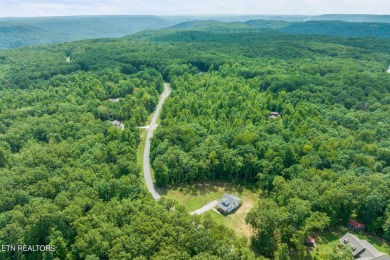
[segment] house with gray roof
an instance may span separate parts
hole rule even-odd
[[[387,254],[380,252],[367,241],[365,240],[361,240],[353,234],[348,233],[339,239],[340,243],[345,246],[350,246],[352,250],[352,253],[355,259],[364,260],[390,260],[390,258]]]
[[[217,205],[217,209],[222,213],[224,214],[228,214],[232,212],[238,208],[241,204],[241,200],[237,197],[234,195],[227,194],[225,193],[220,200]]]

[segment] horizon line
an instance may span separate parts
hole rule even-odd
[[[76,15],[58,15],[36,16],[0,16],[0,19],[27,18],[49,18],[82,17],[93,17],[116,16],[123,16],[121,17],[130,16],[134,16],[145,17],[149,16],[160,17],[185,17],[192,16],[196,17],[213,16],[223,16],[227,17],[242,16],[279,16],[300,17],[304,16],[308,17],[312,17],[328,15],[342,15],[351,16],[355,15],[378,16],[390,16],[390,14],[378,14],[356,13],[325,13],[321,14],[265,14],[174,14],[168,15],[160,14],[162,15],[156,14],[88,14],[82,15],[84,14]]]

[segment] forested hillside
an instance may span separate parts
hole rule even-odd
[[[287,253],[303,256],[305,238],[331,228],[340,229],[351,218],[364,222],[369,232],[390,240],[390,93],[390,74],[386,73],[390,60],[389,39],[361,38],[351,39],[326,36],[293,35],[262,29],[253,30],[236,24],[226,25],[205,23],[199,28],[147,31],[121,39],[105,39],[19,49],[0,52],[0,175],[2,179],[0,193],[0,244],[51,244],[56,246],[56,252],[0,252],[0,257],[7,259],[122,259],[255,259],[245,239],[238,239],[233,231],[217,225],[207,218],[189,215],[185,208],[172,201],[155,202],[145,190],[136,157],[140,131],[137,126],[144,125],[156,105],[163,81],[171,82],[172,92],[164,105],[160,123],[152,143],[152,160],[157,185],[175,188],[178,184],[215,180],[257,185],[259,192],[259,201],[245,219],[253,228],[251,247],[258,257],[280,258]],[[114,119],[124,122],[125,129],[121,130],[111,124]],[[280,116],[270,117],[270,112],[277,112]],[[328,259],[329,255],[321,255],[318,259]],[[120,98],[118,102],[112,102],[111,98]]]
[[[116,38],[121,37],[145,30],[158,29],[173,26],[177,28],[184,28],[199,27],[199,20],[202,28],[212,29],[211,20],[214,24],[214,29],[228,26],[229,31],[240,28],[246,28],[252,31],[261,28],[268,28],[296,34],[320,34],[349,37],[390,37],[389,26],[390,21],[389,16],[371,15],[334,15],[312,16],[290,16],[286,15],[276,16],[259,15],[235,16],[148,16],[91,16],[57,17],[15,18],[0,18],[0,49],[8,49],[36,45],[43,45],[53,43],[60,43],[95,38]]]
[[[355,38],[362,37],[369,37],[390,38],[390,23],[365,23],[335,21],[316,21],[294,22],[290,22],[274,20],[262,20],[251,20],[244,22],[235,22],[227,23],[209,20],[210,21],[187,21],[173,26],[170,28],[186,28],[188,29],[221,32],[231,32],[238,29],[242,32],[246,31],[248,32],[265,31],[263,30],[295,34],[311,35],[313,34],[334,36],[343,37],[351,37]]]
[[[18,18],[6,18],[0,19],[0,49],[9,48],[14,48],[33,45],[41,45],[51,43],[57,43],[96,38],[107,38],[122,37],[137,32],[148,29],[158,29],[170,26],[178,22],[174,19],[169,19],[153,16],[80,16],[76,17]]]
[[[347,37],[379,37],[390,38],[390,23],[357,23],[353,22],[331,21],[310,21],[306,22],[300,22],[292,23],[280,29],[280,31],[288,33],[299,34],[318,34],[338,36]]]

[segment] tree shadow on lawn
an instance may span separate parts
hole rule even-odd
[[[159,196],[166,196],[168,193],[168,189],[170,188],[162,187],[155,187],[156,191],[161,195]]]
[[[324,232],[326,233],[322,234],[319,236],[322,244],[330,243],[331,242],[338,241],[339,238],[343,236],[344,230],[340,231],[341,230],[331,230],[328,232]]]
[[[217,192],[219,187],[221,187],[221,185],[213,182],[193,182],[195,183],[185,184],[181,185],[173,189],[178,189],[181,193],[185,194],[189,194],[193,196],[202,195],[206,193],[210,193]]]
[[[256,189],[255,185],[251,185],[239,183],[234,183],[219,181],[207,181],[205,182],[194,182],[187,184],[182,184],[177,186],[165,188],[158,188],[160,195],[166,195],[169,189],[178,191],[184,194],[188,195],[197,196],[209,193],[213,193],[217,192],[220,188],[224,189],[226,193],[230,193],[234,194],[236,193],[241,194],[246,189],[253,191],[257,190]]]

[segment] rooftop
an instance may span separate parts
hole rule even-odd
[[[115,120],[111,122],[113,125],[122,130],[124,130],[125,125],[121,122],[117,120]]]
[[[355,259],[368,260],[390,260],[390,257],[384,253],[380,252],[367,241],[365,240],[361,240],[353,234],[348,233],[339,239],[340,243],[346,246],[349,245],[352,249],[352,253]]]
[[[241,200],[237,197],[234,195],[227,194],[225,193],[220,200],[217,205],[219,209],[225,213],[228,213],[234,210],[240,206],[241,204]]]

